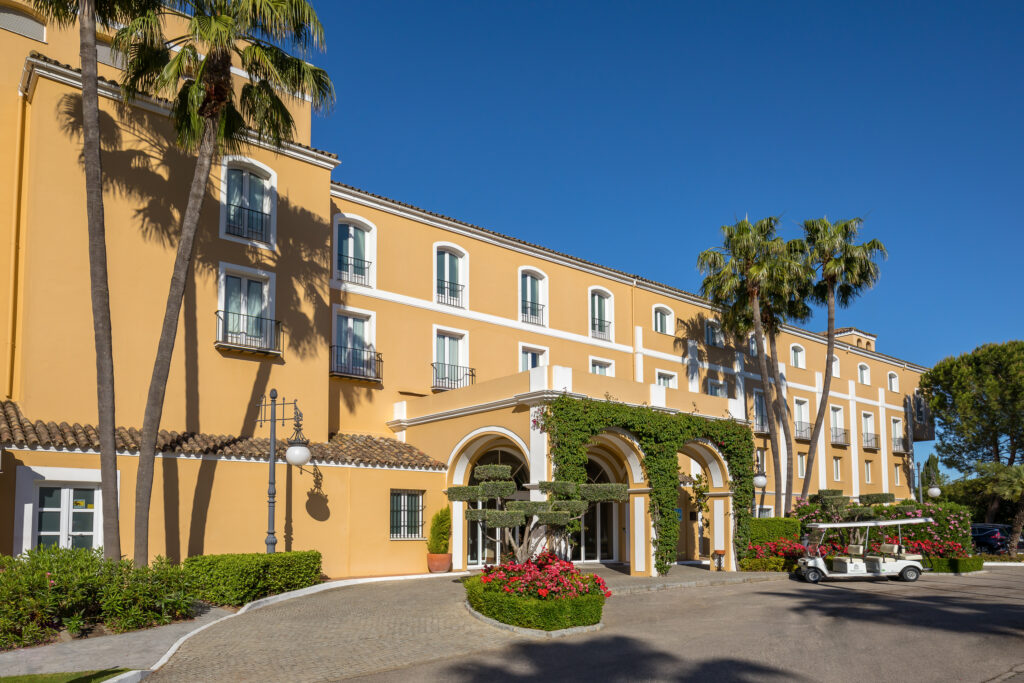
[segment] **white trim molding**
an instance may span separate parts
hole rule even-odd
[[[242,155],[225,155],[220,162],[219,221],[219,237],[225,240],[272,252],[277,249],[277,219],[278,175],[271,167],[250,157]],[[233,169],[240,170],[261,177],[267,181],[267,196],[264,200],[269,218],[268,242],[264,242],[233,235],[227,233],[228,205],[227,201],[228,181],[228,172]],[[250,206],[242,206],[241,208],[252,210]],[[242,189],[243,197],[247,193]]]
[[[332,218],[331,247],[331,275],[330,286],[339,289],[349,289],[360,291],[367,287],[372,289],[377,287],[377,247],[378,231],[376,225],[365,217],[352,213],[336,212]],[[347,225],[365,232],[365,260],[369,262],[368,285],[345,280],[341,276],[337,261],[338,251],[337,247],[338,229],[341,224]]]

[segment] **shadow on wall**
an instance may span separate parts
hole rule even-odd
[[[683,382],[689,379],[690,362],[695,361],[702,367],[704,377],[699,386],[699,392],[706,395],[711,395],[710,382],[720,382],[724,387],[726,397],[732,396],[735,391],[735,381],[731,376],[709,366],[722,364],[722,358],[716,359],[710,357],[705,337],[706,324],[710,319],[702,313],[688,320],[677,317],[673,345],[676,352],[680,354],[684,369],[684,377],[680,379],[680,387],[684,386]],[[696,359],[689,355],[689,340],[695,341]],[[727,405],[722,412],[722,417],[730,417]],[[693,412],[699,412],[696,402],[693,402]],[[724,353],[733,353],[726,349],[716,349]],[[731,368],[732,360],[727,363]]]
[[[487,683],[498,681],[532,681],[542,678],[561,678],[567,680],[660,680],[683,681],[810,681],[792,672],[737,659],[720,659],[703,662],[688,662],[677,654],[656,650],[640,640],[619,635],[582,641],[568,639],[546,642],[520,642],[501,651],[501,663],[492,664],[472,661],[457,663],[444,671],[442,677],[452,680]]]

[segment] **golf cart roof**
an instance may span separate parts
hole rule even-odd
[[[808,525],[808,529],[860,528],[867,527],[882,527],[920,524],[933,522],[933,518],[906,518],[908,519],[866,521],[854,522],[830,523],[813,523]]]

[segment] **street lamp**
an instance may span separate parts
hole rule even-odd
[[[759,468],[753,478],[753,484],[756,489],[762,489],[762,497],[764,494],[764,490],[767,484],[767,478],[762,468]],[[756,496],[753,506],[753,516],[758,518]]]
[[[269,401],[261,399],[259,406],[259,415],[256,421],[257,425],[270,424],[270,433],[268,492],[268,534],[265,540],[268,554],[275,552],[277,540],[275,533],[275,498],[276,494],[275,479],[277,441],[276,436],[276,426],[279,421],[284,425],[288,418],[286,410],[291,408],[294,425],[293,433],[288,442],[285,459],[288,464],[300,467],[308,463],[311,457],[308,442],[301,430],[302,413],[297,406],[297,401],[277,401],[278,394],[275,388],[270,390]],[[277,416],[277,408],[281,408],[281,417]]]

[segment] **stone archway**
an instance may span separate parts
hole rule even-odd
[[[679,541],[677,548],[677,559],[708,561],[714,570],[716,554],[720,554],[723,569],[734,569],[732,495],[728,466],[724,458],[715,446],[709,441],[701,439],[688,442],[677,455],[680,466],[680,491],[678,513],[680,518]],[[708,487],[706,512],[700,511],[692,498],[692,490],[688,490],[697,474],[702,474]]]

